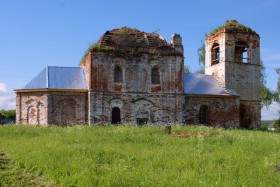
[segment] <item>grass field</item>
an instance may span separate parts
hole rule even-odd
[[[97,126],[89,127],[85,126],[61,127],[2,126],[1,126],[0,127],[0,151],[3,158],[0,157],[0,186],[18,186],[18,179],[10,176],[22,175],[24,179],[26,172],[38,185],[51,186],[55,184],[65,186],[267,186],[280,186],[280,173],[274,173],[276,166],[280,161],[280,134],[258,131],[236,130],[227,130],[197,126],[173,126],[172,131],[178,135],[182,133],[191,133],[189,138],[162,134],[162,127],[108,126]],[[7,171],[10,167],[4,167],[5,163],[11,163],[14,172]],[[11,161],[5,162],[4,157]]]

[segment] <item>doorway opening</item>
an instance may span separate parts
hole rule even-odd
[[[199,123],[202,124],[207,124],[208,122],[208,107],[204,105],[203,104],[200,108],[199,113]]]
[[[120,124],[121,123],[121,119],[120,110],[118,107],[114,107],[112,110],[112,119],[111,117],[112,121],[112,124]]]

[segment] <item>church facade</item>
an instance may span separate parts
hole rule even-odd
[[[205,75],[199,74],[184,74],[184,58],[182,40],[180,35],[174,33],[169,43],[156,33],[148,33],[125,27],[108,31],[99,39],[97,43],[89,48],[81,62],[79,67],[47,67],[22,89],[15,90],[17,96],[16,100],[17,124],[58,124],[62,125],[71,124],[119,124],[130,123],[142,125],[147,123],[152,124],[167,124],[171,123],[188,124],[203,124],[211,126],[255,128],[260,126],[260,64],[259,35],[249,28],[242,25],[233,20],[229,20],[221,27],[215,30],[206,37],[205,44],[206,59],[205,66]]]

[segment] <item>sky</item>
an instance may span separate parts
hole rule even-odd
[[[47,66],[55,66],[76,67],[88,47],[95,42],[108,30],[125,26],[138,29],[147,32],[152,32],[156,31],[169,42],[172,34],[177,33],[181,35],[183,39],[185,62],[193,72],[201,68],[198,62],[197,50],[204,39],[205,35],[217,27],[224,24],[226,20],[235,19],[240,23],[255,30],[261,36],[261,57],[266,68],[267,87],[275,91],[278,78],[274,68],[280,67],[280,20],[280,0],[237,0],[233,1],[215,0],[207,1],[197,0],[193,1],[185,0],[146,0],[136,1],[120,0],[116,1],[110,0],[23,0],[0,0],[0,109],[15,109],[15,95],[12,90],[22,88]],[[279,117],[280,104],[274,103],[267,109],[262,109],[262,120],[275,119]]]

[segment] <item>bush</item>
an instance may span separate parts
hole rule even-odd
[[[280,119],[276,120],[273,122],[274,128],[277,130],[275,131],[280,131]]]
[[[13,119],[11,120],[15,120],[16,116],[16,110],[0,110],[0,114],[6,118]]]
[[[267,127],[268,129],[267,124],[261,124],[260,128],[258,129],[262,131],[267,131]]]

